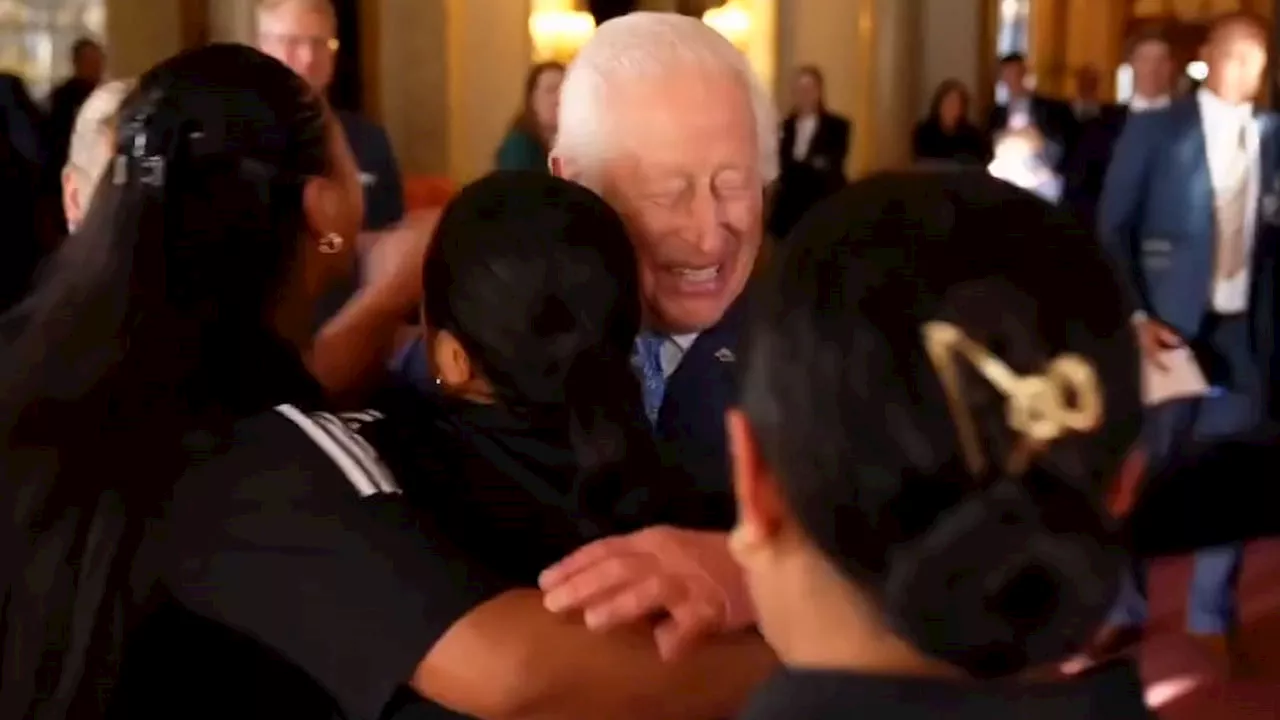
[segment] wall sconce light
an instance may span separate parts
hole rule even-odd
[[[534,60],[538,62],[553,61],[567,63],[592,36],[596,26],[593,15],[588,12],[574,10],[572,3],[544,3],[529,15],[529,30],[534,52]]]
[[[736,47],[745,50],[749,41],[752,22],[751,12],[745,9],[739,0],[729,0],[722,5],[708,10],[702,15],[702,21],[727,39]]]

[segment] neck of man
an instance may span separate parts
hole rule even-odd
[[[1229,89],[1223,88],[1210,77],[1204,84],[1203,87],[1224,103],[1233,106],[1240,106],[1247,105],[1253,102],[1253,98],[1243,96],[1239,93],[1231,92]]]
[[[811,550],[798,552],[790,559],[780,561],[780,576],[771,577],[768,605],[783,608],[805,607],[804,612],[773,613],[774,617],[762,618],[767,639],[785,665],[800,669],[836,670],[878,676],[933,677],[957,676],[961,672],[944,662],[930,658],[888,630],[877,609],[828,563]]]

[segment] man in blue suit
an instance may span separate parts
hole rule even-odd
[[[1262,86],[1268,39],[1265,27],[1249,15],[1232,15],[1213,25],[1206,48],[1210,74],[1196,94],[1178,101],[1165,110],[1131,116],[1118,142],[1104,185],[1099,212],[1100,231],[1123,273],[1129,278],[1138,308],[1133,324],[1146,362],[1159,373],[1178,347],[1189,347],[1211,389],[1205,398],[1173,401],[1150,410],[1147,442],[1154,469],[1173,460],[1179,446],[1250,430],[1263,420],[1274,318],[1272,237],[1280,201],[1275,164],[1276,125],[1272,116],[1255,114],[1252,102]],[[1195,553],[1187,622],[1190,633],[1203,639],[1220,659],[1229,660],[1229,641],[1238,621],[1235,592],[1243,552],[1240,543],[1203,549]],[[1146,611],[1142,573],[1137,571],[1118,601],[1109,626],[1092,650],[1102,656],[1140,639]]]

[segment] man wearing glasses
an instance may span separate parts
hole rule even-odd
[[[339,42],[337,38],[337,17],[331,0],[263,0],[259,3],[257,19],[259,49],[289,66],[321,94],[326,93],[333,78]],[[355,113],[338,110],[337,114],[359,166],[365,193],[365,232],[371,234],[388,230],[402,221],[405,213],[400,172],[385,131],[379,126]],[[320,308],[316,323],[322,323],[338,310],[356,289],[353,284],[342,289]],[[370,238],[362,238],[361,247],[368,247]]]

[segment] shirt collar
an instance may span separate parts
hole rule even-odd
[[[1130,111],[1139,112],[1157,110],[1167,108],[1171,103],[1171,96],[1165,95],[1150,98],[1138,95],[1134,95],[1128,104]]]
[[[1197,92],[1196,97],[1201,111],[1213,118],[1238,120],[1252,118],[1254,107],[1252,103],[1246,103],[1238,105],[1232,105],[1223,100],[1207,88],[1201,87]]]

